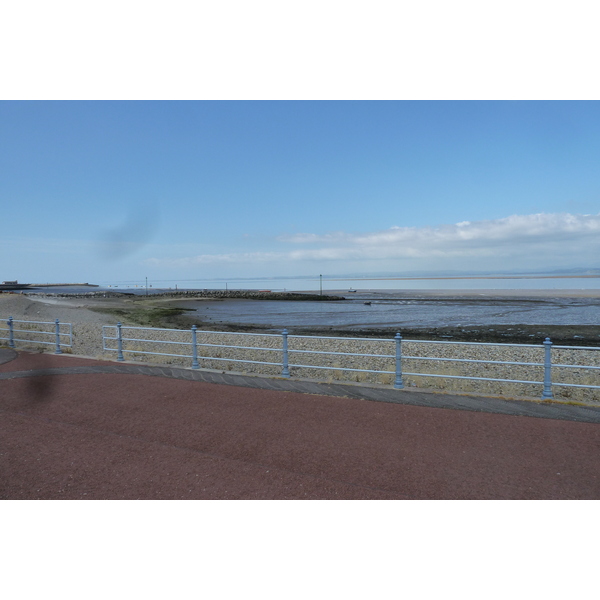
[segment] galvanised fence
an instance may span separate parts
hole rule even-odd
[[[194,326],[189,330],[148,328],[123,325],[119,323],[114,326],[103,326],[102,331],[103,351],[117,351],[117,361],[125,361],[124,352],[131,358],[142,358],[146,355],[162,356],[179,359],[179,363],[195,369],[200,367],[200,361],[210,361],[212,367],[217,362],[241,363],[279,366],[283,363],[256,359],[252,357],[238,358],[228,350],[243,351],[252,351],[256,353],[281,353],[276,343],[282,336],[271,334],[226,333],[227,337],[244,336],[247,345],[215,343],[214,336],[220,336],[219,332],[200,331]],[[251,344],[251,340],[259,340],[266,337],[265,345],[271,341],[270,347],[261,347],[260,343]],[[202,354],[202,349],[213,350],[208,354]],[[198,341],[198,334],[203,336],[203,340]],[[228,355],[222,356],[223,350]],[[186,364],[182,359],[188,359]]]
[[[0,334],[4,334],[0,339],[7,341],[10,348],[16,348],[15,341],[28,346],[40,344],[55,346],[55,354],[62,354],[62,347],[72,347],[72,323],[62,323],[57,319],[53,322],[47,322],[24,320],[16,320],[9,316],[8,320],[1,322],[6,324],[6,327],[0,327]]]
[[[600,401],[600,347],[553,345],[548,338],[541,344],[502,344],[442,341],[403,340],[401,334],[385,339],[290,335],[286,329],[280,334],[266,334],[202,331],[193,326],[190,330],[149,328],[118,325],[102,327],[102,351],[105,355],[116,354],[117,361],[136,360],[174,364],[184,367],[213,369],[260,374],[269,376],[310,378],[325,381],[345,381],[390,385],[397,389],[408,387],[432,388],[446,391],[511,396],[533,396],[550,399],[556,396],[562,399]],[[73,329],[70,323],[15,320],[11,317],[0,322],[0,341],[6,341],[8,346],[28,348],[40,344],[53,346],[56,355],[73,346]]]
[[[391,339],[357,338],[291,335],[285,330],[280,334],[259,334],[201,331],[194,326],[189,330],[181,330],[118,326],[103,326],[103,351],[117,353],[117,360],[142,359],[147,355],[168,357],[172,363],[195,368],[239,370],[240,365],[249,365],[248,372],[281,377],[295,376],[314,379],[382,383],[401,389],[406,385],[458,391],[502,395],[536,396],[546,399],[552,399],[557,388],[562,388],[559,396],[569,398],[573,389],[586,390],[588,400],[600,400],[600,347],[554,346],[548,337],[542,344],[500,344],[465,342],[406,340],[398,333]]]

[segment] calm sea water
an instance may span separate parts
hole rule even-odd
[[[182,301],[179,305],[197,310],[198,323],[206,322],[213,324],[255,324],[280,328],[306,327],[359,329],[364,327],[383,328],[399,328],[426,327],[525,324],[600,325],[600,293],[596,297],[580,298],[541,297],[496,299],[490,298],[452,298],[452,290],[600,290],[600,278],[548,278],[504,279],[432,279],[426,280],[354,279],[322,280],[323,294],[334,293],[345,295],[346,300],[336,302],[227,300],[223,301]],[[177,289],[245,289],[256,290],[319,291],[321,282],[317,280],[248,280],[228,283],[204,281],[201,285],[189,286],[177,285]],[[92,288],[40,288],[38,292],[77,293],[93,291],[117,291],[135,294],[146,294],[146,286],[134,283]],[[446,290],[448,297],[442,301],[425,295],[420,298],[395,298],[394,290],[400,292],[423,290]],[[155,281],[148,289],[149,294],[176,289],[175,284],[160,288]]]

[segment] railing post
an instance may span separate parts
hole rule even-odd
[[[282,377],[290,377],[290,374],[288,364],[288,332],[285,328],[282,333],[283,341],[283,364]]]
[[[543,390],[542,399],[553,399],[551,376],[551,351],[552,343],[550,338],[546,338],[543,344],[545,349],[544,372],[544,386]]]
[[[402,373],[401,366],[401,345],[402,337],[400,333],[398,332],[395,337],[396,347],[396,376],[394,386],[395,389],[403,389]]]
[[[198,359],[197,354],[197,326],[193,325],[191,329],[192,333],[192,350],[193,354],[192,367],[194,369],[198,369],[199,367]]]
[[[60,325],[58,317],[55,321],[55,329],[56,343],[56,347],[55,354],[62,354],[62,350],[60,348]]]
[[[9,329],[9,347],[14,348],[15,348],[14,340],[13,323],[13,318],[14,317],[10,316],[7,322]]]
[[[118,342],[118,354],[117,361],[124,361],[123,353],[122,348],[122,333],[121,329],[122,325],[119,321],[117,324]]]

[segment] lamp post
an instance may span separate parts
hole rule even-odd
[[[322,275],[320,275],[320,295],[322,295]]]
[[[145,280],[146,278],[146,294],[145,294],[147,297],[148,293],[148,279],[146,276]]]

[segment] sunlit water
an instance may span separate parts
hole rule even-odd
[[[453,291],[462,290],[593,290],[600,289],[600,278],[546,278],[541,279],[441,279],[419,280],[355,279],[328,281],[310,280],[276,280],[289,285],[274,286],[274,280],[254,280],[225,285],[221,282],[204,282],[199,286],[184,288],[178,285],[176,289],[244,289],[282,291],[311,291],[319,293],[322,284],[323,294],[342,294],[347,299],[335,302],[230,300],[218,301],[182,301],[179,306],[196,309],[198,323],[223,324],[260,325],[278,328],[306,327],[325,328],[329,327],[353,329],[366,328],[398,328],[460,326],[525,324],[530,325],[600,325],[600,290],[596,298],[575,298],[545,297],[492,299],[488,297],[476,298],[452,298]],[[162,287],[147,287],[134,284],[93,288],[41,288],[36,291],[48,293],[83,293],[93,291],[117,291],[139,295],[152,294],[175,289],[175,285]],[[446,290],[446,298],[442,301],[429,298],[425,290]],[[401,296],[412,290],[413,298],[395,298],[394,289]],[[419,299],[418,288],[424,291],[423,297]]]

